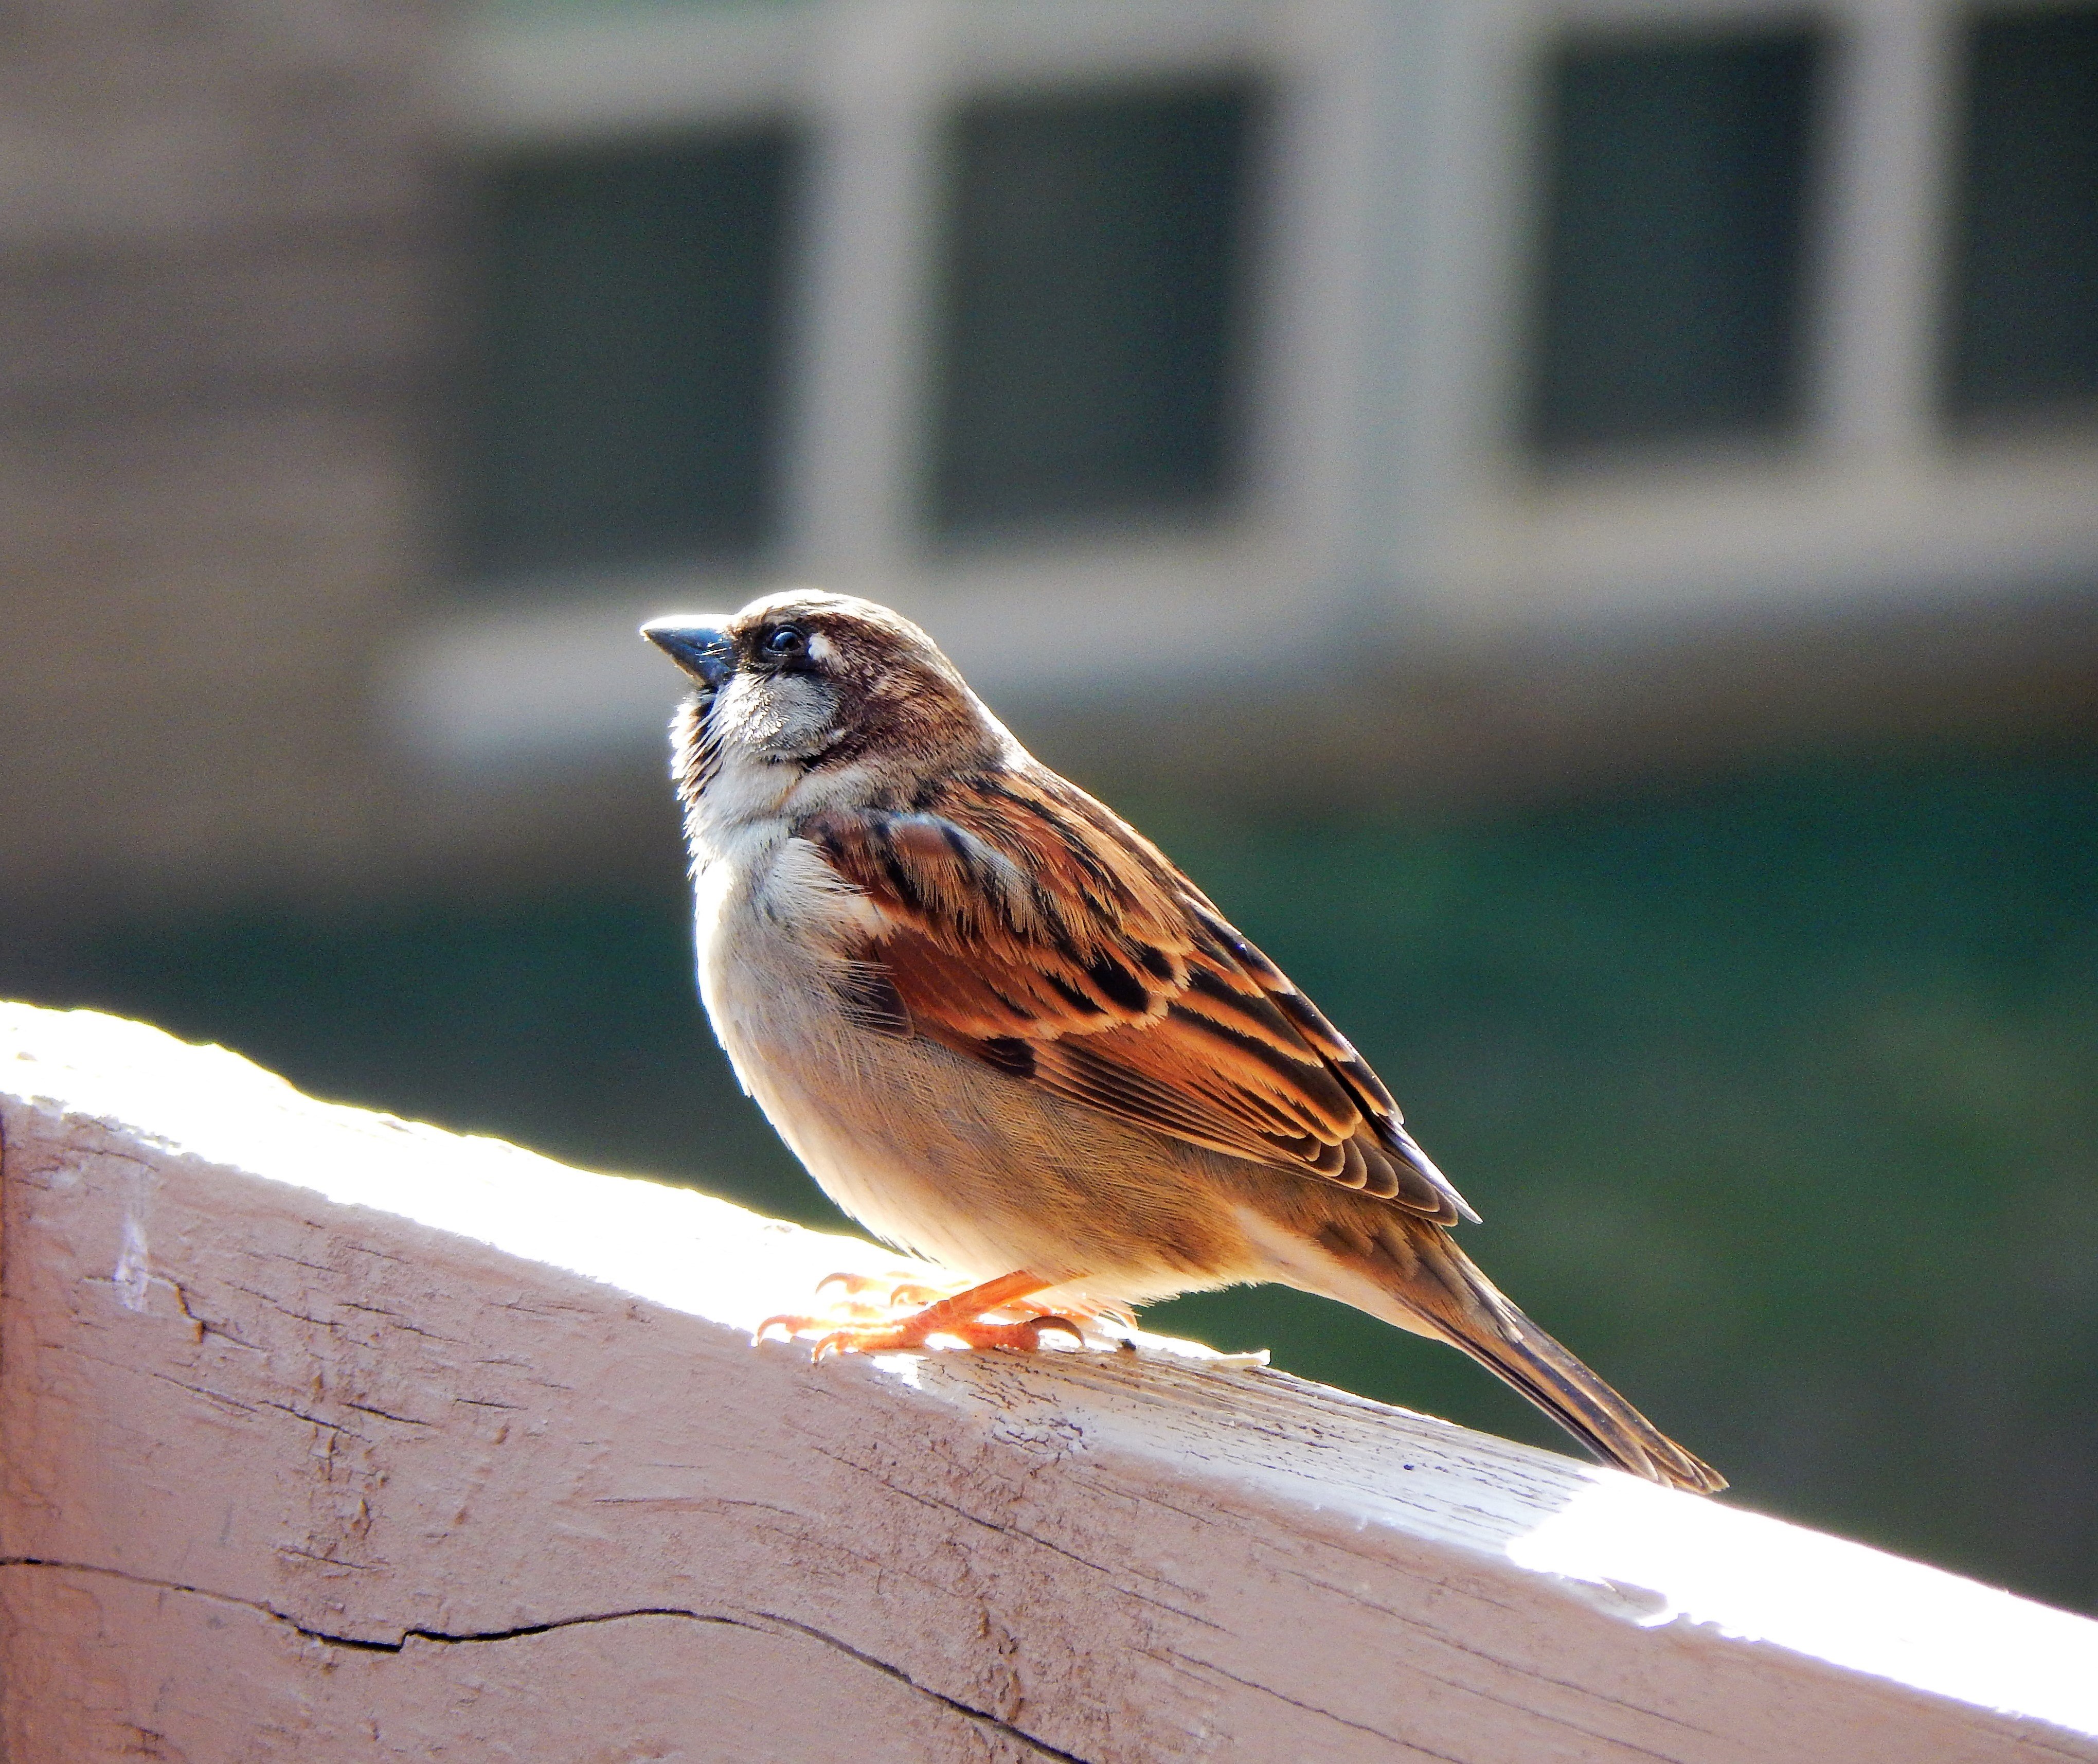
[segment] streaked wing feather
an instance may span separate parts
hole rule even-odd
[[[1050,773],[1011,771],[952,780],[904,812],[824,812],[797,829],[877,906],[882,928],[855,957],[853,1006],[886,1033],[900,1025],[1081,1104],[1209,1149],[1378,1195],[1442,1223],[1475,1215],[1408,1136],[1390,1095],[1345,1037],[1153,847],[1100,805]]]

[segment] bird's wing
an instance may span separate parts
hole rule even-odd
[[[1393,1097],[1345,1038],[1157,849],[1091,797],[1047,771],[1007,771],[952,779],[904,812],[823,811],[796,829],[871,902],[876,927],[854,967],[850,1003],[869,1027],[924,1037],[1065,1098],[1198,1146],[1375,1194],[1444,1224],[1477,1216],[1407,1134]]]

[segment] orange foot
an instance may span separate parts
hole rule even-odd
[[[895,1351],[924,1348],[935,1336],[956,1341],[972,1349],[999,1347],[1031,1351],[1038,1348],[1042,1333],[1053,1328],[1069,1334],[1082,1345],[1085,1340],[1080,1324],[1069,1316],[1042,1311],[1014,1319],[995,1314],[1031,1310],[1024,1301],[1051,1284],[1023,1270],[944,1297],[911,1314],[878,1322],[853,1322],[829,1331],[816,1343],[811,1358],[819,1361],[830,1353]],[[838,1283],[847,1289],[842,1311],[862,1316],[874,1309],[864,1294],[883,1283],[861,1276],[837,1275],[825,1280],[818,1289]],[[761,1323],[755,1339],[761,1340],[776,1326],[792,1337],[835,1319],[783,1314]],[[936,1289],[906,1283],[893,1287],[889,1296],[890,1307],[933,1297]],[[1106,1313],[1080,1312],[1090,1317]]]
[[[924,1306],[952,1298],[959,1298],[972,1289],[955,1282],[937,1285],[876,1275],[840,1273],[829,1275],[818,1285],[818,1295],[834,1284],[842,1288],[845,1297],[831,1308],[837,1314],[830,1322],[863,1322],[879,1314],[888,1321],[900,1321],[893,1314],[903,1306]],[[1065,1315],[1085,1323],[1108,1320],[1126,1332],[1136,1329],[1135,1314],[1126,1307],[1108,1301],[1069,1301],[1053,1306],[1026,1294],[996,1305],[980,1301],[981,1311],[1037,1317]],[[823,1327],[820,1322],[796,1318],[804,1328]],[[870,1297],[886,1286],[889,1289],[882,1300]]]

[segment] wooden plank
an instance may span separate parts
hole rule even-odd
[[[780,1225],[693,1193],[567,1169],[515,1148],[312,1102],[238,1058],[105,1017],[0,1006],[0,1728],[12,1764],[135,1756],[202,1759],[1402,1759],[1626,1761],[2098,1759],[2098,1625],[1845,1542],[1268,1372],[1205,1362],[1200,1350],[885,1357],[809,1367],[805,1347],[748,1345],[749,1327],[835,1268],[891,1265],[871,1247]]]

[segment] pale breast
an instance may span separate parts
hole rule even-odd
[[[902,1043],[869,1033],[848,1019],[839,988],[850,972],[844,951],[867,937],[871,911],[861,892],[843,883],[811,845],[783,834],[746,840],[702,867],[696,879],[696,932],[702,998],[741,1083],[837,1204],[884,1236],[938,1254],[911,1222],[938,1206],[923,1190],[943,1163],[935,1101]]]
[[[872,909],[862,893],[837,876],[814,846],[776,824],[746,827],[700,862],[695,875],[695,935],[701,994],[725,1046],[734,1057],[735,1044],[771,1027],[792,1026],[794,1002],[814,992],[827,992],[847,963],[844,950],[872,929]]]
[[[717,1033],[745,1088],[831,1198],[879,1236],[982,1279],[1025,1267],[1105,1297],[1141,1299],[1248,1276],[1249,1252],[1228,1213],[1202,1204],[1203,1174],[1189,1166],[1227,1161],[1060,1099],[924,1038],[871,1031],[849,1015],[850,957],[880,926],[865,896],[837,875],[814,846],[775,825],[770,832],[749,829],[701,865],[695,880],[700,989]]]

